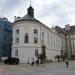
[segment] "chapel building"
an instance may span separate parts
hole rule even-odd
[[[68,56],[68,51],[67,46],[70,46],[68,45],[66,40],[68,39],[69,41],[68,37],[69,39],[70,37],[66,35],[68,34],[69,35],[66,30],[65,32],[66,27],[65,29],[64,27],[64,29],[57,26],[54,28],[50,28],[45,25],[39,21],[40,20],[35,19],[34,14],[34,10],[32,6],[30,5],[28,9],[27,10],[27,14],[23,17],[19,17],[15,18],[15,20],[13,24],[13,30],[12,28],[13,32],[12,37],[13,37],[12,50],[12,57],[18,57],[20,59],[20,63],[27,63],[29,61],[31,64],[32,58],[34,58],[34,62],[37,58],[37,55],[39,55],[43,53],[43,52],[42,48],[45,47],[45,50],[44,50],[46,57],[46,59],[51,60],[51,59],[54,60],[56,59],[54,57],[57,55],[61,55],[61,51],[63,55],[64,54],[67,54]],[[67,39],[66,38],[67,36]]]

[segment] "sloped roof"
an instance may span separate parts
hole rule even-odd
[[[75,34],[75,25],[71,26],[70,25],[70,30],[65,30],[65,27],[64,29],[67,34]]]
[[[27,14],[28,15],[26,15],[23,17],[15,21],[15,22],[20,21],[33,21],[41,23],[40,22],[40,21],[31,16]]]
[[[57,26],[55,26],[55,30],[59,33],[64,33],[64,31],[61,27]]]

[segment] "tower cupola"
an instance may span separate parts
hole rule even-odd
[[[30,7],[26,10],[28,10],[28,15],[32,17],[34,17],[34,10],[32,6],[31,5],[30,3]]]

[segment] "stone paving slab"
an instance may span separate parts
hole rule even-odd
[[[75,62],[70,62],[70,64],[68,68],[66,67],[65,63],[61,62],[60,63],[54,62],[56,63],[53,63],[41,65],[38,67],[36,65],[32,67],[31,65],[24,64],[14,65],[10,65],[0,64],[0,75],[75,75]]]

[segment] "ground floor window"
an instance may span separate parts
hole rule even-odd
[[[18,56],[18,49],[16,49],[15,52],[15,56]]]
[[[38,38],[34,38],[34,43],[38,43]]]
[[[35,49],[35,56],[38,56],[38,49]]]

